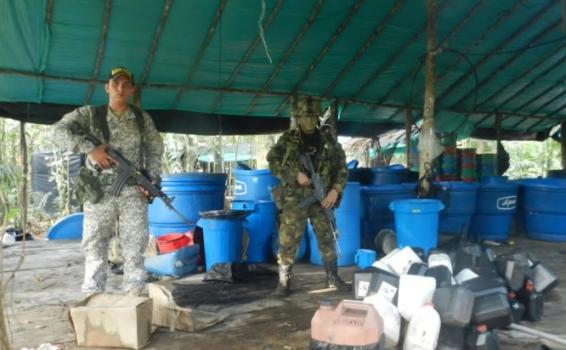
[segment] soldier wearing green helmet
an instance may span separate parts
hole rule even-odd
[[[267,158],[271,172],[280,179],[280,184],[273,191],[273,196],[280,213],[279,244],[278,262],[279,268],[279,281],[275,294],[282,297],[288,296],[291,291],[290,279],[295,255],[305,230],[307,219],[310,219],[317,237],[318,245],[326,272],[328,287],[334,287],[341,291],[347,291],[351,288],[337,275],[336,243],[332,227],[324,213],[324,208],[333,208],[338,206],[348,177],[344,151],[328,128],[319,126],[320,108],[320,100],[304,96],[299,99],[293,108],[298,127],[285,132],[269,152]],[[312,204],[302,209],[299,204],[314,193],[309,175],[299,162],[299,157],[306,154],[310,156],[316,171],[322,179],[327,192],[323,201]]]

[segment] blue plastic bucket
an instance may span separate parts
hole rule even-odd
[[[360,184],[356,182],[348,182],[344,190],[342,199],[339,207],[334,210],[338,234],[338,244],[341,253],[337,261],[338,266],[354,265],[355,261],[355,253],[360,247],[360,221],[361,201],[360,197],[361,189]],[[310,263],[321,266],[323,264],[318,247],[318,243],[310,222],[307,226],[310,250]]]
[[[389,209],[389,204],[395,200],[406,199],[411,199],[416,197],[416,184],[412,183],[407,183],[403,184],[384,185],[368,186],[361,187],[362,216],[361,237],[361,248],[375,249],[374,239],[377,233],[384,228],[394,229],[394,215]]]
[[[441,201],[433,199],[406,199],[404,200],[397,200],[389,204],[389,208],[395,213],[395,227],[397,243],[399,248],[410,247],[420,247],[427,253],[432,248],[437,248],[438,237],[439,212],[445,208]]]
[[[203,229],[204,247],[206,266],[208,272],[214,264],[218,263],[241,262],[241,255],[243,228],[242,222],[245,217],[225,215],[227,216],[208,217],[204,217],[199,220],[197,224]]]
[[[355,262],[359,268],[360,269],[362,270],[372,265],[375,261],[377,256],[376,251],[372,250],[364,249],[358,249],[355,255]]]
[[[513,183],[482,183],[478,190],[476,200],[476,209],[472,218],[469,232],[470,238],[477,240],[481,240],[485,239],[505,241],[509,239],[509,233],[517,205],[517,201],[518,185]]]
[[[260,263],[267,262],[271,255],[271,239],[274,232],[277,232],[276,225],[276,221],[277,209],[273,201],[259,201],[255,202],[245,201],[234,201],[232,204],[232,209],[237,210],[248,210],[252,212],[243,222],[243,227],[248,236],[247,257],[247,262],[252,263]]]
[[[522,204],[524,225],[528,237],[535,239],[558,242],[562,242],[566,241],[566,180],[562,179],[537,179],[520,182],[522,189],[521,194],[525,197],[521,199]]]
[[[269,169],[252,170],[234,169],[234,200],[243,201],[258,201],[260,200],[271,201],[271,189],[279,183],[279,181],[276,177],[272,176]]]
[[[478,185],[477,183],[451,182],[437,182],[433,184],[436,191],[436,198],[443,202],[445,209],[440,215],[439,230],[441,234],[456,235],[469,230],[471,218],[476,209],[476,200]]]
[[[305,231],[303,235],[296,253],[294,260],[296,262],[300,261],[304,259],[307,253],[308,249],[308,244],[307,231],[305,227]],[[277,257],[279,249],[279,241],[278,230],[273,233],[272,238],[272,253],[277,261]]]
[[[194,228],[194,225],[199,219],[199,212],[214,210],[220,210],[224,208],[224,197],[226,182],[226,174],[192,173],[184,173],[182,174],[170,174],[164,175],[161,185],[164,193],[173,198],[173,205],[190,221],[194,223],[193,225],[189,225],[182,220],[175,212],[166,207],[162,201],[158,199],[154,200],[152,204],[148,206],[148,212],[149,232],[156,237],[166,233],[177,232],[186,232]]]

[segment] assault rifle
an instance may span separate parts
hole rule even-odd
[[[173,211],[186,223],[191,227],[195,224],[189,220],[172,205],[173,199],[163,192],[159,186],[153,183],[145,171],[139,169],[119,151],[108,146],[106,152],[117,161],[118,173],[115,181],[111,190],[111,195],[118,196],[121,192],[128,179],[133,179],[136,184],[146,190],[149,195],[148,201],[151,203],[155,197],[161,199],[168,208]],[[70,131],[75,134],[81,135],[95,146],[99,146],[103,144],[100,140],[90,133],[77,122],[71,124]]]
[[[313,194],[310,196],[303,199],[299,204],[299,208],[306,208],[317,202],[321,203],[327,195],[324,184],[319,174],[315,170],[311,159],[308,154],[301,154],[299,157],[299,161],[309,174],[313,189]],[[324,208],[324,212],[331,229],[336,245],[338,255],[341,256],[337,237],[338,236],[334,212],[332,208]]]

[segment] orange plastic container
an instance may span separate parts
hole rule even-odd
[[[185,246],[192,244],[192,233],[188,234],[178,233],[170,233],[157,237],[157,243],[160,254],[163,254],[173,252]]]
[[[335,308],[329,303],[321,304],[320,308],[315,313],[311,321],[311,340],[310,349],[316,349],[325,348],[330,345],[336,345],[355,348],[379,349],[385,341],[385,337],[383,336],[384,326],[382,318],[371,304],[366,304],[359,301],[343,300]]]

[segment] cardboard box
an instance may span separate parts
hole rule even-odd
[[[99,294],[87,298],[78,303],[70,309],[70,317],[75,333],[78,346],[99,347],[122,347],[134,349],[141,349],[146,345],[151,335],[152,311],[152,300],[148,298],[132,297],[127,295]]]
[[[167,327],[170,331],[177,330],[191,332],[200,331],[220,322],[229,317],[229,314],[223,313],[215,313],[196,310],[178,305],[175,301],[172,294],[173,286],[173,281],[169,280],[148,284],[149,295],[153,302],[153,314],[152,321],[154,326]]]

